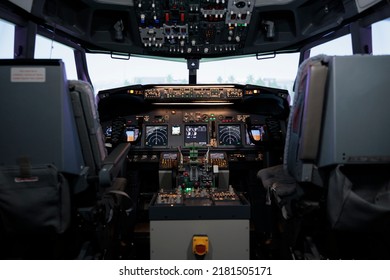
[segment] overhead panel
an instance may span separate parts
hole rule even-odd
[[[165,1],[143,0],[135,0],[135,6],[139,30],[140,40],[147,51],[155,54],[164,53],[199,56],[218,55],[233,53],[244,46],[245,41],[248,31],[248,26],[251,20],[254,5],[254,1],[246,0],[239,1],[229,0],[219,0],[209,1],[205,0],[191,1]]]

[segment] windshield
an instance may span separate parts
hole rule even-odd
[[[87,54],[87,58],[89,73],[96,92],[105,89],[123,86],[133,84],[159,84],[166,83],[187,84],[189,74],[186,62],[178,62],[146,58],[132,57],[128,60],[112,59],[109,55],[97,54]],[[251,57],[239,58],[215,61],[200,61],[199,71],[197,69],[197,83],[228,83],[251,84],[288,89],[291,95],[294,81],[299,60],[299,53],[282,54],[270,59],[257,60],[256,57]]]
[[[2,35],[0,41],[0,59],[8,59],[13,58],[14,54],[14,30],[15,26],[14,25],[10,23],[0,19],[0,34]]]

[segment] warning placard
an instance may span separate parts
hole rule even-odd
[[[11,82],[45,82],[46,80],[46,69],[42,67],[14,67],[12,68],[11,69]]]

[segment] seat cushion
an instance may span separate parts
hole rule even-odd
[[[296,192],[296,180],[288,174],[286,170],[285,170],[282,165],[275,166],[263,169],[260,170],[257,175],[262,182],[264,188],[268,189],[272,189],[277,195],[282,197],[291,195]]]

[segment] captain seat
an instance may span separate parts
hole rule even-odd
[[[127,180],[117,179],[131,144],[126,143],[117,147],[113,152],[107,155],[102,134],[93,99],[93,92],[89,84],[79,81],[67,81],[64,64],[61,60],[32,59],[20,60],[0,60],[0,121],[3,133],[0,139],[0,229],[1,241],[5,246],[1,258],[21,258],[25,259],[48,258],[74,258],[74,251],[70,252],[69,243],[63,242],[70,234],[74,239],[77,220],[74,216],[80,216],[79,209],[92,210],[107,192],[117,193],[114,195],[127,196],[123,191]],[[86,200],[85,193],[89,196]]]

